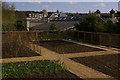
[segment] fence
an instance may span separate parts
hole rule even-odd
[[[99,45],[103,45],[111,47],[115,47],[120,48],[120,34],[116,34],[100,33],[89,32],[73,31],[63,31],[59,32],[53,31],[29,31],[31,32],[23,31],[13,31],[15,32],[10,31],[12,32],[2,32],[2,48],[3,56],[9,55],[8,56],[10,57],[12,53],[13,58],[14,57],[21,56],[23,56],[25,55],[20,53],[27,53],[27,51],[29,56],[29,49],[27,49],[25,45],[26,45],[30,42],[31,42],[35,43],[40,44],[40,41],[51,40],[58,40],[67,39],[67,40],[69,39],[77,41],[91,43]],[[33,49],[41,50],[36,48],[38,47],[34,46],[33,46],[32,45]],[[31,46],[30,44],[29,46]],[[23,51],[25,52],[22,52]],[[14,56],[13,55],[14,53]]]
[[[99,45],[102,45],[112,47],[120,48],[120,34],[115,34],[107,33],[103,33],[89,32],[75,31],[71,31],[69,32],[68,30],[68,34],[70,37],[70,39],[84,42],[91,43]]]

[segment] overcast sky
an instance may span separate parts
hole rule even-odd
[[[34,2],[32,1],[37,2],[71,2],[69,1],[78,2],[116,2],[120,1],[120,0],[3,0],[1,1],[12,2]]]
[[[51,11],[55,12],[57,10],[64,12],[70,12],[74,13],[72,12],[76,13],[74,12],[84,13],[88,13],[90,9],[92,12],[93,12],[97,10],[98,8],[101,12],[106,13],[108,13],[111,9],[118,10],[118,3],[116,2],[12,2],[8,3],[10,4],[14,3],[16,7],[16,10],[23,11],[30,11],[28,10],[33,11],[40,11],[44,9],[48,10],[46,11]]]

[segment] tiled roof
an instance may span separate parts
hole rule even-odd
[[[55,23],[57,25],[55,26],[61,29],[59,30],[62,30],[69,29],[69,28],[74,26],[75,23],[79,23],[78,22],[72,21],[54,21],[50,23],[44,23],[40,25],[33,27],[35,30],[49,30],[51,23]]]

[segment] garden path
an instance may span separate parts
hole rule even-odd
[[[111,50],[107,51],[100,51],[90,52],[80,53],[64,54],[59,54],[50,50],[47,49],[36,44],[28,43],[30,44],[26,45],[28,47],[33,50],[33,46],[38,47],[35,51],[36,52],[40,54],[41,52],[41,56],[28,57],[14,58],[0,59],[0,63],[4,63],[17,62],[29,61],[42,60],[60,60],[61,63],[64,62],[64,67],[65,65],[66,69],[75,74],[81,78],[87,79],[90,78],[108,78],[112,80],[116,80],[114,78],[108,75],[104,74],[103,73],[98,71],[86,66],[76,62],[68,58],[77,57],[83,57],[92,56],[101,55],[114,54],[118,54],[118,52],[116,51],[109,51]]]

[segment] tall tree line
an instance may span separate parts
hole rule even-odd
[[[89,12],[89,15],[81,19],[79,23],[75,24],[76,30],[81,31],[96,32],[111,33],[115,33],[120,34],[120,22],[114,23],[110,20],[109,20],[106,22],[102,21],[102,19],[96,16],[96,13],[93,13]]]
[[[25,27],[24,25],[23,27],[22,21],[18,20],[18,16],[16,15],[15,6],[14,4],[10,5],[6,3],[2,3],[2,30],[5,31],[17,31],[26,30]]]
[[[12,31],[16,30],[16,28],[14,24],[16,23],[17,19],[17,17],[15,13],[15,8],[14,4],[10,5],[9,5],[6,3],[2,3],[2,30],[5,31]]]

